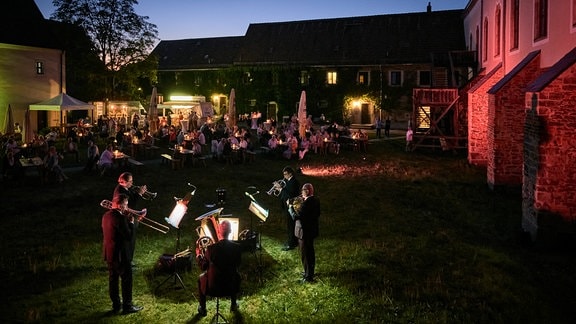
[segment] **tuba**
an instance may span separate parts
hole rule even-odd
[[[282,190],[286,185],[286,183],[283,179],[279,179],[281,180],[274,181],[272,186],[267,192],[268,196],[269,195],[279,196]]]
[[[129,217],[133,219],[137,219],[141,224],[151,228],[164,234],[168,233],[169,227],[146,217],[147,210],[143,208],[140,212],[132,209],[127,208],[121,211],[124,216]],[[112,202],[108,200],[101,200],[100,206],[108,209],[112,209]]]

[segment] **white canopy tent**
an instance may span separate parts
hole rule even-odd
[[[93,111],[95,106],[72,97],[64,93],[60,93],[60,94],[50,99],[34,104],[29,105],[29,111],[37,111],[60,112],[59,117],[57,117],[55,113],[50,113],[51,119],[49,116],[49,126],[64,126],[63,112],[67,111],[78,110],[88,110]]]

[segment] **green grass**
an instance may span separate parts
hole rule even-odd
[[[180,226],[181,250],[195,245],[198,222],[194,218],[210,210],[204,204],[216,201],[216,188],[226,188],[227,199],[223,213],[239,217],[241,230],[250,227],[249,199],[243,194],[248,186],[256,186],[262,193],[255,198],[271,212],[265,224],[253,220],[253,228],[262,234],[262,274],[258,270],[257,254],[243,253],[240,313],[228,313],[229,301],[225,299],[219,304],[224,315],[232,322],[250,323],[569,323],[575,320],[575,261],[571,253],[522,247],[517,240],[521,217],[521,197],[517,192],[492,192],[487,188],[484,170],[468,166],[464,157],[438,152],[404,153],[402,139],[372,143],[367,154],[344,151],[338,156],[311,155],[302,163],[292,162],[291,166],[304,168],[299,181],[313,183],[322,205],[320,237],[317,241],[317,283],[302,286],[297,281],[301,268],[298,251],[282,252],[280,247],[284,240],[284,224],[277,198],[264,194],[280,176],[286,161],[258,156],[256,163],[230,166],[211,161],[206,168],[199,166],[173,171],[167,165],[148,164],[142,174],[135,174],[135,182],[159,193],[156,200],[139,205],[148,208],[148,217],[161,222],[174,208],[173,197],[186,194],[188,181],[199,187]],[[155,273],[154,268],[161,254],[175,254],[177,230],[172,228],[166,235],[140,226],[135,259],[139,266],[134,278],[134,301],[145,307],[142,312],[126,316],[108,316],[107,273],[101,254],[100,201],[111,197],[116,177],[87,176],[79,172],[66,171],[71,179],[63,185],[38,185],[38,178],[32,173],[20,182],[2,181],[2,214],[0,270],[3,299],[0,308],[1,322],[78,323],[209,323],[216,303],[209,298],[207,318],[196,318],[198,269],[194,263],[191,271],[181,273],[186,289],[181,289],[171,280],[157,288],[168,275]]]

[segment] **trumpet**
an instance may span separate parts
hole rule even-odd
[[[146,189],[140,196],[145,200],[153,200],[155,197],[156,199],[157,193],[155,192],[151,192]],[[130,187],[130,190],[132,190],[138,193],[139,193],[142,187],[143,186],[136,186],[134,185]]]
[[[153,220],[145,217],[147,210],[143,208],[140,212],[132,209],[127,208],[120,212],[125,216],[130,217],[134,219],[138,219],[141,224],[151,228],[165,234],[169,231],[169,227]],[[99,205],[107,209],[112,209],[112,202],[108,200],[102,200]]]
[[[281,192],[282,189],[286,186],[286,182],[282,179],[279,180],[275,181],[274,181],[272,186],[266,193],[269,195],[279,196]]]

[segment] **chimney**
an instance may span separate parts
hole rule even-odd
[[[431,4],[429,1],[427,7],[427,12],[430,13],[432,9]]]

